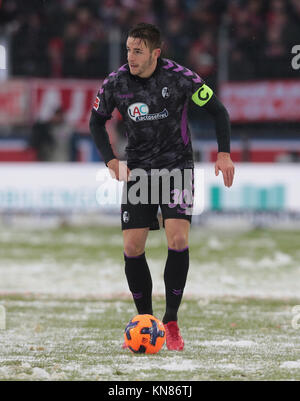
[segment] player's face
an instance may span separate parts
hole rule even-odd
[[[151,51],[145,44],[143,40],[136,38],[129,37],[126,44],[127,48],[127,57],[130,70],[131,74],[136,75],[143,78],[147,78],[152,74],[156,67],[157,59],[160,54],[160,49],[155,49]]]

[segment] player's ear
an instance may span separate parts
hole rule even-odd
[[[155,49],[154,50],[154,54],[156,58],[159,58],[161,54],[161,49],[159,48]]]

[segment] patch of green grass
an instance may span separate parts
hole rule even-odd
[[[184,298],[179,313],[180,328],[185,341],[185,349],[181,352],[170,352],[164,347],[157,355],[136,355],[122,349],[124,327],[136,312],[125,281],[121,231],[117,228],[95,227],[63,227],[46,230],[7,229],[0,232],[0,303],[5,306],[7,313],[7,329],[0,332],[0,380],[182,380],[300,380],[299,329],[292,327],[293,306],[300,304],[300,250],[300,231],[255,230],[247,232],[231,232],[209,231],[194,227],[190,236],[190,269]],[[146,252],[157,296],[153,297],[155,317],[162,318],[165,305],[163,279],[163,270],[167,252],[164,230],[149,233]]]
[[[123,331],[126,324],[135,313],[131,300],[70,300],[47,298],[32,298],[7,296],[3,300],[7,310],[7,329],[1,333],[0,358],[0,379],[5,380],[153,380],[300,380],[300,369],[289,369],[285,362],[298,361],[300,341],[299,332],[291,327],[292,316],[291,310],[297,301],[229,298],[213,299],[208,302],[201,299],[184,300],[180,314],[180,326],[185,342],[185,349],[181,352],[171,352],[164,347],[157,355],[136,355],[121,348],[123,340]],[[164,307],[164,299],[156,298],[154,304],[157,317],[161,318]]]

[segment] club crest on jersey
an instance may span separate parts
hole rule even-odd
[[[147,104],[143,103],[133,103],[135,104],[131,104],[128,108],[128,114],[131,119],[136,122],[147,121],[153,121],[163,119],[167,117],[168,117],[168,111],[165,109],[159,113],[149,114],[149,108]]]
[[[162,97],[164,98],[168,98],[170,96],[168,87],[164,87],[162,90]]]
[[[123,219],[124,223],[128,223],[129,221],[129,217],[130,219],[128,211],[124,211],[123,215]]]

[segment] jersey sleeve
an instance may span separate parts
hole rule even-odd
[[[103,81],[102,86],[99,90],[96,97],[93,107],[93,110],[99,114],[101,116],[107,118],[105,119],[110,119],[113,111],[116,106],[114,98],[112,81],[111,83],[111,80],[110,82],[109,77]]]
[[[176,63],[176,68],[172,70],[175,72],[181,74],[180,79],[183,83],[186,95],[189,99],[191,98],[198,106],[203,107],[211,98],[213,94],[212,89],[206,85],[203,79],[196,73]],[[184,77],[184,80],[181,79]],[[168,62],[171,63],[171,61]]]

